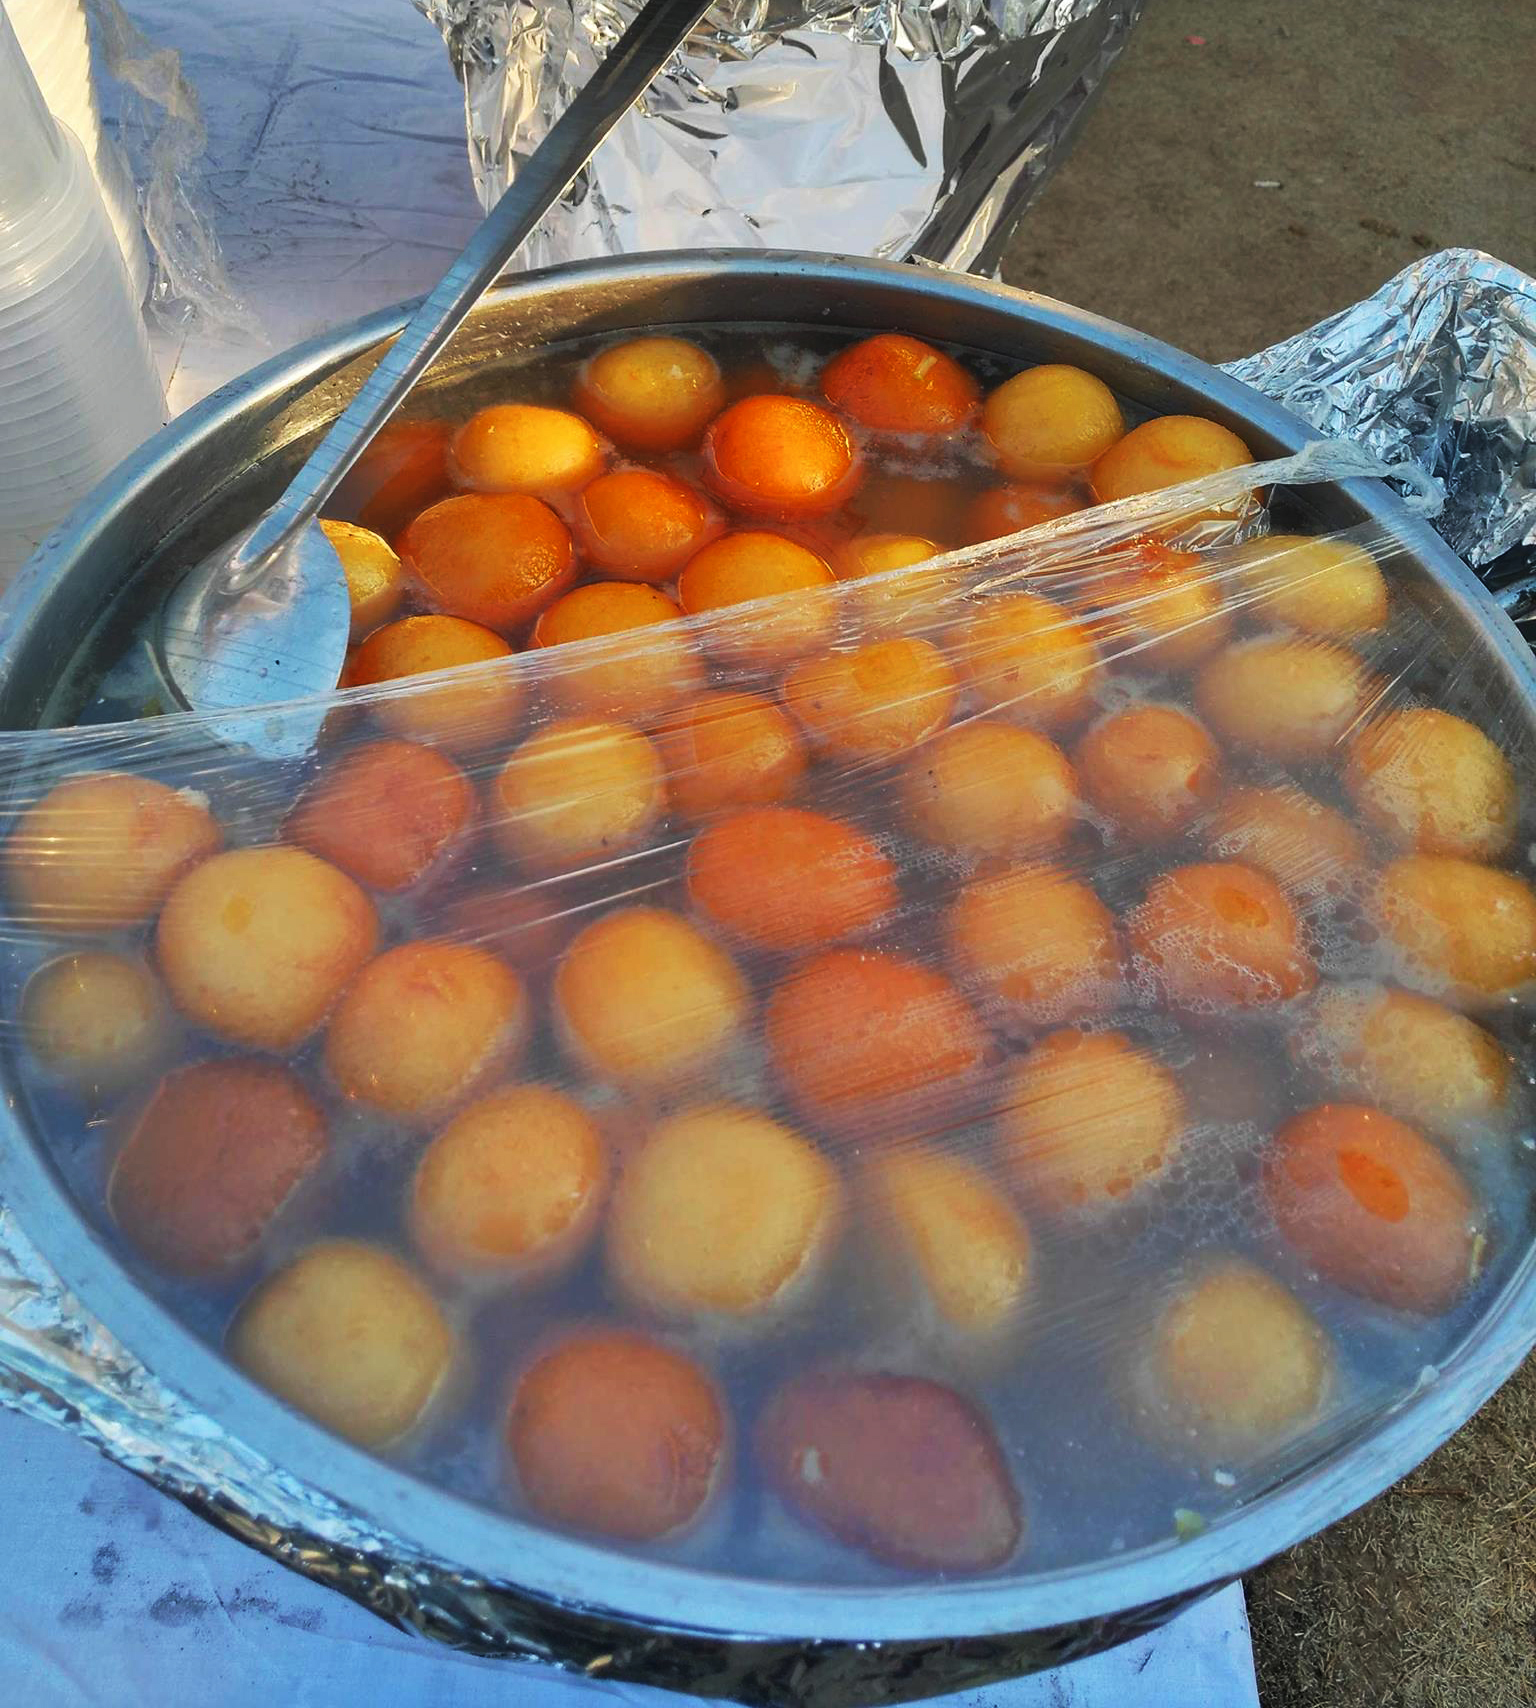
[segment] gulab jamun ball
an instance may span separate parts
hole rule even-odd
[[[838,611],[831,590],[837,581],[826,561],[808,547],[776,533],[752,529],[729,533],[705,547],[688,562],[677,582],[678,601],[685,614],[711,617],[698,634],[703,644],[727,666],[742,670],[774,670],[829,646],[837,633]]]
[[[1140,542],[1129,555],[1130,561],[1102,571],[1094,569],[1062,577],[1068,584],[1061,594],[1076,605],[1093,608],[1092,631],[1106,658],[1114,662],[1118,671],[1186,671],[1206,660],[1229,640],[1234,625],[1224,586],[1196,554],[1175,551],[1154,542]]]
[[[1507,1047],[1473,1020],[1421,994],[1369,983],[1330,984],[1319,990],[1289,1040],[1292,1056],[1327,1091],[1365,1100],[1432,1136],[1459,1145],[1507,1133],[1518,1114],[1514,1065]]]
[[[953,1389],[922,1377],[890,1373],[826,1370],[791,1379],[771,1397],[756,1425],[756,1450],[765,1478],[794,1513],[886,1565],[922,1573],[979,1573],[999,1567],[1014,1556],[1024,1535],[1019,1496],[989,1421],[974,1404]]]
[[[295,1074],[277,1063],[246,1057],[198,1063],[172,1072],[160,1082],[116,1154],[107,1185],[108,1212],[133,1245],[163,1269],[181,1275],[207,1278],[249,1262],[286,1202],[321,1163],[328,1146],[327,1122],[320,1108]]]
[[[751,1016],[751,989],[730,953],[676,912],[640,905],[613,911],[585,928],[569,944],[556,970],[551,997],[556,1024],[567,1052],[578,1065],[599,1079],[644,1091],[694,1079],[735,1044]]]
[[[506,1440],[517,1487],[534,1514],[562,1528],[629,1542],[655,1541],[682,1531],[699,1519],[722,1481],[729,1450],[729,1420],[724,1401],[713,1380],[698,1364],[663,1342],[637,1332],[596,1326],[569,1331],[537,1356],[518,1377],[506,1420]]]
[[[633,582],[590,582],[562,596],[544,611],[532,630],[532,646],[541,649],[590,641],[580,652],[553,659],[541,683],[550,700],[566,713],[649,723],[704,687],[704,670],[691,637],[675,626],[682,615],[680,608],[657,588]]]
[[[506,403],[483,408],[460,427],[449,444],[448,467],[456,485],[482,493],[532,495],[547,499],[578,491],[600,474],[605,458],[603,444],[587,420],[568,411],[526,403]]]
[[[1363,892],[1370,869],[1371,852],[1368,838],[1340,812],[1322,803],[1295,785],[1239,786],[1228,790],[1199,826],[1209,852],[1217,861],[1241,864],[1264,874],[1292,898],[1305,902]]]
[[[604,349],[586,361],[573,388],[576,407],[617,444],[636,451],[669,452],[694,447],[708,422],[723,409],[727,397],[718,361],[698,344],[678,337],[652,336],[627,340]]]
[[[891,638],[805,660],[788,673],[782,687],[784,701],[812,743],[828,760],[849,764],[895,760],[947,726],[957,698],[956,673],[940,648],[923,639]]]
[[[1169,415],[1144,422],[1113,441],[1095,460],[1088,476],[1095,496],[1102,503],[1157,491],[1244,466],[1254,461],[1251,450],[1236,434],[1214,422],[1195,416]]]
[[[1328,1282],[1376,1303],[1426,1317],[1447,1311],[1475,1279],[1482,1249],[1481,1216],[1467,1181],[1444,1153],[1410,1126],[1366,1104],[1321,1104],[1292,1117],[1278,1130],[1264,1156],[1263,1197],[1278,1230],[1300,1258]]]
[[[547,725],[518,747],[495,778],[490,789],[493,834],[507,859],[533,876],[549,875],[617,857],[643,841],[667,807],[665,773],[657,750],[644,735],[626,722],[592,719],[567,719]]]
[[[383,537],[354,523],[321,518],[319,525],[340,558],[347,586],[351,616],[350,632],[352,641],[360,641],[394,616],[406,593],[406,575],[398,556]]]
[[[764,695],[739,691],[706,692],[658,721],[651,734],[665,769],[671,808],[690,820],[702,820],[731,809],[774,805],[787,800],[800,786],[807,764],[803,739],[780,707]]]
[[[451,671],[466,673],[449,681],[394,687],[365,701],[372,720],[403,740],[439,745],[452,754],[474,753],[507,737],[514,729],[525,698],[521,678],[510,668],[479,669],[511,656],[512,649],[502,637],[482,625],[453,616],[423,615],[403,618],[375,631],[351,653],[343,677],[343,687],[364,688],[405,683],[409,678]]]
[[[901,779],[900,794],[906,826],[923,841],[973,862],[1048,852],[1067,842],[1081,816],[1078,774],[1060,747],[1038,732],[990,719],[973,719],[955,724],[923,744],[912,756]]]
[[[1497,1006],[1525,993],[1536,978],[1536,892],[1525,878],[1477,862],[1446,856],[1409,855],[1393,861],[1380,873],[1370,907],[1391,972],[1402,982],[1460,1007],[1478,1010]]]
[[[568,528],[553,509],[535,497],[500,491],[467,493],[440,502],[418,516],[398,538],[401,560],[433,610],[472,622],[509,637],[517,634],[576,579],[579,567]]]
[[[378,932],[375,908],[359,885],[337,867],[301,849],[275,846],[234,850],[211,857],[182,878],[168,896],[158,922],[155,954],[173,1002],[191,1022],[225,1040],[279,1052],[291,1050],[318,1030],[356,974],[374,953]]]
[[[704,440],[705,480],[724,503],[743,514],[786,520],[820,516],[838,508],[854,494],[862,472],[859,454],[846,428],[836,414],[806,399],[780,395],[762,395],[745,398],[727,408],[710,426]]]
[[[827,815],[789,807],[750,808],[718,819],[695,838],[688,852],[686,884],[690,903],[710,924],[737,941],[762,950],[793,952],[822,947],[871,932],[894,912],[900,901],[896,864],[866,833]]]
[[[1166,842],[1182,833],[1216,798],[1222,785],[1224,755],[1200,723],[1175,706],[1153,704],[1129,708],[1101,720],[1087,732],[1074,751],[1077,772],[1086,802],[1129,840],[1150,845]]]
[[[446,940],[420,939],[387,950],[363,968],[337,1005],[325,1038],[325,1066],[344,1097],[382,1114],[414,1124],[431,1124],[519,1060],[530,1026],[530,1008],[523,981],[509,965],[482,949]]]
[[[1347,641],[1380,630],[1388,620],[1389,598],[1386,580],[1374,557],[1362,547],[1344,540],[1269,534],[1240,548],[1234,554],[1236,577],[1243,601],[1266,621],[1283,624],[1299,631]]]
[[[962,983],[1002,1003],[1009,1014],[1032,1025],[1054,1025],[1112,1011],[1126,997],[1119,927],[1093,888],[1056,867],[1036,864],[983,876],[961,887],[944,920],[951,960]]]
[[[1290,1001],[1310,991],[1317,983],[1317,970],[1295,910],[1281,888],[1259,870],[1234,862],[1180,866],[1155,879],[1127,923],[1135,978],[1149,980],[1170,1005],[1189,1014],[1261,1008]]]
[[[982,411],[982,427],[998,463],[1007,474],[1024,480],[1082,471],[1102,458],[1125,434],[1124,418],[1114,394],[1096,377],[1079,368],[1061,364],[1041,364],[1007,380],[989,395]]]
[[[476,1101],[456,1115],[423,1151],[410,1188],[409,1221],[415,1246],[435,1269],[475,1280],[524,1282],[544,1277],[578,1259],[596,1231],[608,1178],[607,1147],[593,1119],[575,1099],[546,1085],[508,1085]]]
[[[30,929],[52,933],[103,933],[134,927],[152,916],[181,875],[222,848],[224,835],[204,798],[153,780],[116,772],[93,772],[66,778],[24,811],[5,841],[4,862],[8,894],[16,915]]]
[[[263,1281],[240,1307],[229,1332],[229,1350],[237,1364],[279,1397],[334,1432],[364,1447],[386,1449],[413,1433],[447,1383],[457,1355],[457,1338],[429,1289],[405,1263],[378,1246],[350,1239],[328,1239],[311,1246]]]
[[[1024,592],[990,596],[978,604],[973,614],[959,619],[947,636],[947,646],[978,701],[986,710],[1051,732],[1073,724],[1087,714],[1102,666],[1099,650],[1089,630],[1058,603],[1036,594]]]
[[[665,1317],[714,1320],[739,1328],[764,1325],[809,1294],[842,1223],[843,1188],[836,1171],[808,1139],[757,1111],[721,1105],[683,1112],[657,1125],[627,1163],[617,1185],[607,1227],[607,1271],[620,1294],[640,1309]]]
[[[909,1147],[870,1158],[861,1179],[862,1208],[869,1241],[877,1253],[873,1281],[883,1294],[916,1295],[918,1306],[948,1335],[965,1341],[993,1339],[1021,1325],[1029,1305],[1034,1255],[1029,1233],[1017,1210],[981,1168],[939,1147]]]
[[[1155,1055],[1116,1032],[1087,1032],[1069,1028],[1047,1034],[1018,1061],[1001,1096],[999,1135],[1006,1164],[1024,1198],[1055,1214],[1082,1211],[1096,1216],[1111,1212],[1151,1184],[1173,1161],[1183,1140],[1186,1122],[1185,1104],[1174,1075]]]
[[[971,420],[980,400],[980,387],[963,366],[931,345],[904,334],[884,333],[845,348],[828,362],[821,373],[822,396],[836,409],[866,427],[881,432],[920,435],[940,435],[954,432]]]
[[[1348,648],[1311,637],[1279,633],[1238,641],[1210,658],[1195,681],[1195,698],[1203,719],[1219,739],[1245,753],[1282,763],[1329,762],[1368,709],[1374,692],[1371,676],[1360,657]]]
[[[657,584],[670,581],[687,560],[723,529],[724,521],[704,497],[677,478],[659,471],[639,467],[619,469],[598,477],[581,492],[575,504],[575,525],[578,542],[590,566],[618,579]]]
[[[24,987],[20,1009],[21,1030],[33,1057],[49,1075],[91,1092],[111,1092],[153,1073],[175,1046],[176,1030],[164,988],[151,969],[137,956],[101,951],[84,951],[57,957],[37,969]]]
[[[463,771],[447,756],[426,745],[387,740],[357,745],[323,768],[285,823],[285,837],[371,887],[388,892],[405,890],[422,878],[466,833],[475,811],[474,789]]]
[[[1513,840],[1519,804],[1516,778],[1508,761],[1489,738],[1465,719],[1429,707],[1392,711],[1366,724],[1352,740],[1345,770],[1346,785],[1364,818],[1398,845],[1426,854],[1494,861],[1506,854]]]
[[[1138,1427],[1180,1458],[1192,1456],[1207,1464],[1243,1463],[1274,1449],[1317,1416],[1329,1391],[1333,1361],[1329,1338],[1299,1299],[1272,1276],[1248,1260],[1230,1258],[1210,1263],[1179,1286],[1159,1309],[1144,1343],[1136,1348],[1132,1393]]]
[[[946,1126],[981,1069],[987,1054],[987,1036],[955,986],[941,974],[906,957],[873,951],[840,948],[809,958],[781,980],[768,1000],[764,1021],[765,1040],[778,1081],[809,1120],[849,1137],[880,1132],[894,1123],[936,1121]]]

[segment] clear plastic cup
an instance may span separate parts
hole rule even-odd
[[[0,348],[0,585],[111,469],[164,421],[164,403],[135,289],[84,147],[52,116],[4,10],[0,7]]]

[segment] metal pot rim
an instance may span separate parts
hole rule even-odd
[[[1536,1329],[1536,1248],[1531,1249],[1443,1369],[1370,1427],[1205,1531],[1104,1562],[1021,1578],[873,1587],[809,1585],[731,1577],[558,1536],[442,1491],[334,1438],[250,1382],[143,1290],[85,1220],[7,1100],[0,1126],[0,1194],[79,1299],[130,1349],[198,1408],[268,1459],[439,1562],[546,1600],[643,1627],[756,1641],[891,1643],[993,1636],[1083,1622],[1193,1594],[1233,1578],[1349,1513],[1414,1467],[1468,1418],[1518,1365]],[[892,288],[941,306],[986,299],[1022,329],[1078,342],[1140,366],[1289,452],[1316,436],[1302,422],[1246,386],[1173,347],[1051,299],[940,270],[870,260],[757,251],[710,251],[593,261],[527,274],[493,292],[491,305],[554,299],[571,290],[749,278]],[[205,399],[151,439],[46,542],[0,600],[0,693],[7,691],[25,631],[44,615],[56,580],[99,541],[104,525],[197,442],[259,402],[291,394],[399,330],[411,304],[383,310],[275,356]],[[1353,481],[1341,488],[1366,515],[1390,525],[1446,594],[1485,632],[1503,670],[1536,704],[1536,669],[1517,631],[1468,569],[1383,486]]]

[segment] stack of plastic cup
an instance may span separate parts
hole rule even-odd
[[[82,0],[4,0],[4,7],[53,116],[73,133],[91,161],[140,301],[148,286],[148,267],[142,227],[132,180],[119,151],[103,133]]]
[[[52,117],[0,4],[0,586],[95,485],[164,420],[164,404],[137,298],[90,163],[80,143]]]

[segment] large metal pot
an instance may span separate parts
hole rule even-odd
[[[1517,1365],[1536,1331],[1536,1249],[1508,1254],[1498,1293],[1435,1378],[1385,1416],[1348,1425],[1309,1466],[1196,1537],[1082,1568],[1021,1579],[882,1590],[798,1586],[701,1574],[547,1534],[450,1496],[337,1441],[247,1381],[137,1286],[78,1211],[16,1098],[0,1114],[0,1193],[85,1306],[147,1364],[233,1435],[393,1534],[489,1583],[484,1643],[697,1691],[769,1702],[898,1700],[1057,1663],[1125,1639],[1359,1506],[1413,1467],[1455,1430]],[[1236,381],[1166,346],[1052,301],[955,275],[885,264],[752,253],[663,256],[583,265],[525,277],[488,298],[427,390],[450,395],[468,370],[561,340],[624,329],[704,322],[792,322],[864,332],[893,327],[1021,360],[1078,362],[1148,410],[1201,412],[1236,428],[1261,456],[1290,453],[1311,436],[1300,422]],[[210,398],[151,441],[49,543],[0,602],[0,726],[28,727],[68,717],[109,636],[154,603],[182,566],[241,525],[280,490],[315,432],[341,408],[406,315],[390,309],[271,361]],[[1377,483],[1308,488],[1300,498],[1315,529],[1389,524],[1414,559],[1398,584],[1505,699],[1536,726],[1536,669],[1516,630],[1462,564]],[[521,1644],[499,1643],[497,1629],[520,1633]]]

